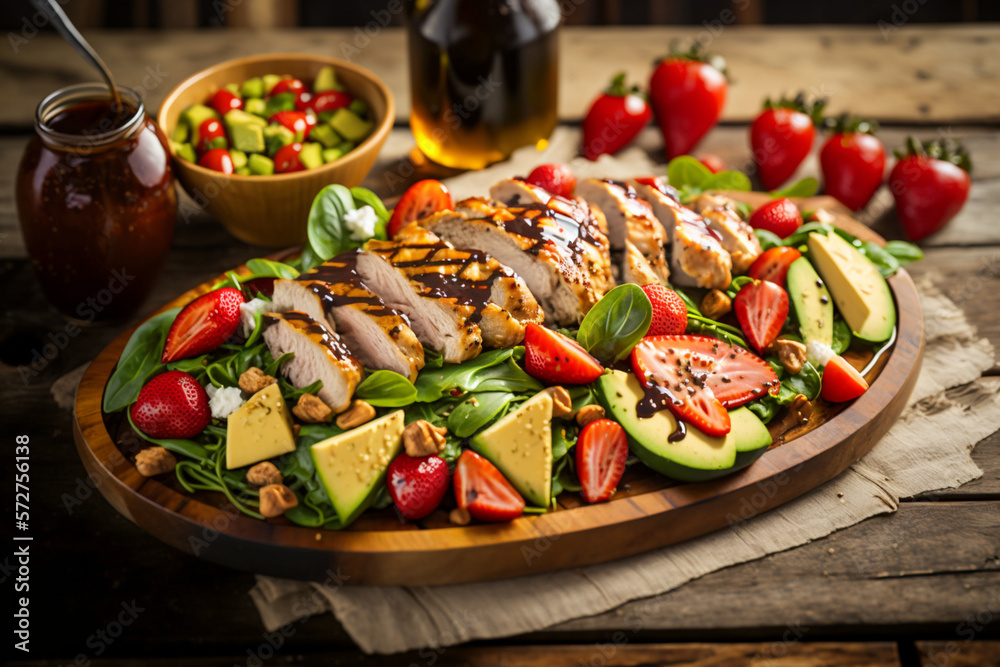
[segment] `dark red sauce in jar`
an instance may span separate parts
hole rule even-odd
[[[134,312],[148,296],[165,263],[173,236],[177,203],[166,137],[152,119],[146,116],[140,97],[132,90],[120,89],[124,108],[116,108],[105,86],[85,84],[59,90],[41,102],[36,115],[36,134],[26,148],[19,167],[16,191],[18,212],[25,243],[46,297],[62,314],[83,321],[120,319]]]

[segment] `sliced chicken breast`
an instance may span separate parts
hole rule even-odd
[[[666,257],[666,246],[669,242],[663,228],[656,219],[648,203],[639,198],[635,190],[627,184],[609,180],[591,179],[584,180],[577,184],[576,192],[586,200],[600,209],[606,219],[612,249],[624,250],[626,241],[631,242],[643,255],[654,272],[665,285],[670,275]]]
[[[723,248],[730,253],[733,271],[737,274],[744,274],[751,264],[762,252],[760,244],[749,224],[742,219],[728,198],[722,195],[705,193],[699,196],[693,203],[694,210],[702,216],[712,230],[718,233]]]
[[[346,409],[363,374],[363,367],[351,354],[338,335],[305,313],[297,310],[284,313],[265,313],[261,320],[265,328],[263,336],[274,359],[290,352],[295,356],[284,364],[281,371],[295,388],[307,386],[317,381],[323,381],[318,396],[336,413]]]
[[[632,283],[642,286],[652,284],[663,284],[641,252],[629,241],[626,241],[622,265],[622,282]]]
[[[295,310],[304,312],[317,321],[324,323],[341,337],[356,358],[368,369],[394,371],[413,381],[424,364],[423,348],[405,318],[398,312],[387,306],[381,298],[365,286],[356,270],[357,252],[350,252],[339,256],[302,275],[296,280],[279,279],[275,281],[272,299],[273,309],[277,311]]]
[[[700,215],[680,204],[675,190],[666,185],[659,179],[655,179],[656,184],[644,183],[632,183],[637,193],[649,203],[656,218],[660,221],[671,240],[671,261],[672,279],[677,285],[724,289],[731,283],[732,261],[730,255],[722,246],[720,236],[712,230]]]

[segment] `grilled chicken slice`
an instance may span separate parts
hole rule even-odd
[[[278,311],[295,310],[304,312],[337,333],[364,367],[376,370],[391,370],[414,381],[418,371],[425,365],[423,348],[404,317],[389,307],[361,281],[356,269],[357,251],[338,256],[293,280],[281,279],[275,281],[271,307]]]
[[[546,321],[559,325],[577,324],[589,310],[604,294],[611,281],[606,238],[591,216],[583,226],[572,216],[541,204],[533,204],[521,207],[505,207],[482,199],[472,198],[457,203],[455,210],[438,213],[418,222],[458,247],[473,248],[488,252],[523,278],[534,297],[544,310]],[[570,203],[566,210],[576,206]]]
[[[632,283],[642,286],[652,284],[663,284],[641,252],[629,241],[626,241],[622,265],[622,278],[623,282]]]
[[[742,220],[729,199],[722,195],[706,193],[699,196],[693,204],[694,210],[702,216],[712,230],[720,236],[722,247],[731,254],[733,272],[742,275],[762,252],[760,244],[749,224]]]
[[[662,283],[666,284],[670,274],[666,258],[666,246],[669,241],[662,226],[656,219],[648,203],[639,198],[634,189],[626,184],[610,180],[591,179],[582,180],[577,186],[576,192],[586,200],[595,205],[602,211],[606,219],[612,248],[624,251],[626,241],[630,242],[640,251]]]
[[[677,285],[724,289],[731,283],[732,261],[730,255],[721,245],[720,236],[711,229],[700,215],[680,204],[675,190],[658,179],[654,179],[655,185],[647,182],[633,184],[638,194],[649,203],[654,214],[664,227],[671,241],[671,261],[672,279]]]
[[[347,409],[355,389],[362,378],[363,370],[361,365],[350,353],[337,334],[305,313],[297,310],[284,313],[265,313],[262,317],[262,322],[265,327],[263,335],[271,354],[275,359],[291,351],[295,356],[282,366],[282,372],[295,388],[305,387],[319,380],[323,383],[318,395],[335,413]]]

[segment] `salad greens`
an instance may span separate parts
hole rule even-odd
[[[386,240],[386,226],[389,216],[388,212],[378,197],[369,190],[360,187],[350,188],[337,184],[324,187],[316,196],[310,210],[307,223],[307,243],[303,250],[301,261],[302,270],[306,271],[341,253],[358,248],[370,237],[366,235],[359,238],[349,227],[346,220],[348,214],[365,206],[370,206],[375,212],[377,220],[372,238]]]
[[[576,338],[583,347],[605,365],[612,364],[626,357],[647,332],[651,323],[653,312],[650,300],[639,286],[634,284],[623,284],[612,289],[594,305],[581,322]]]
[[[704,192],[712,190],[724,190],[747,191],[751,190],[751,183],[748,177],[741,172],[729,170],[714,174],[696,158],[690,155],[678,156],[669,162],[667,169],[667,179],[670,185],[679,191],[682,203],[688,203]]]
[[[771,248],[778,245],[798,248],[805,256],[808,252],[805,244],[809,234],[816,233],[825,235],[835,233],[850,243],[878,267],[881,274],[887,278],[891,276],[901,267],[923,258],[923,253],[918,246],[904,241],[889,241],[884,247],[869,241],[863,241],[846,231],[826,223],[816,222],[806,222],[786,238],[773,245],[769,244],[773,241],[767,234],[779,238],[769,232],[762,234],[763,230],[755,230],[756,235],[763,245],[766,239]]]
[[[161,367],[161,357],[167,334],[171,325],[181,308],[174,308],[152,317],[137,328],[130,338],[106,387],[103,402],[103,411],[107,413],[117,412],[134,403],[143,387]]]

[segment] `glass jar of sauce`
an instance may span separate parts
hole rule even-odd
[[[409,17],[408,40],[412,108],[410,124],[419,149],[432,161],[453,168],[478,169],[506,158],[518,147],[546,142],[557,122],[558,56],[557,29],[561,18],[558,0],[410,0],[407,5]]]
[[[145,301],[163,268],[174,232],[177,202],[167,141],[159,127],[146,115],[140,96],[130,89],[120,88],[122,107],[115,106],[106,85],[82,84],[58,90],[43,100],[36,111],[35,135],[26,148],[19,167],[16,188],[17,208],[24,240],[45,296],[64,316],[83,321],[122,319],[132,313]]]

